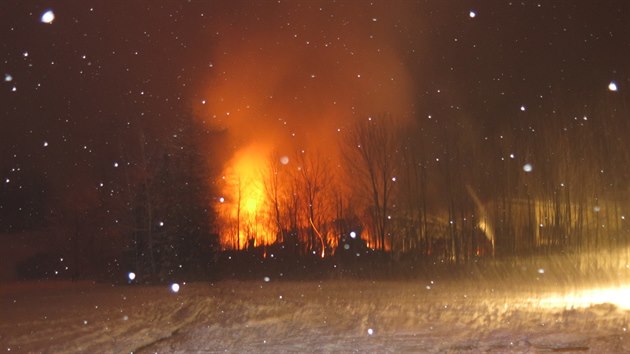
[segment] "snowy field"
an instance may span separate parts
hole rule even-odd
[[[489,286],[485,281],[373,281],[341,280],[292,282],[262,279],[258,281],[180,284],[179,292],[173,292],[169,286],[109,285],[86,282],[26,282],[1,284],[0,352],[23,353],[125,353],[302,352],[412,352],[435,353],[519,352],[630,352],[630,337],[627,330],[630,317],[622,300],[630,298],[620,287],[611,292],[552,291],[555,284]]]

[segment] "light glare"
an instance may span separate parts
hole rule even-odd
[[[620,287],[609,287],[607,288],[595,288],[563,294],[552,294],[551,296],[538,299],[539,306],[549,308],[563,308],[567,309],[586,308],[595,305],[606,304],[604,303],[612,304],[622,309],[630,309],[630,288]],[[532,298],[530,301],[534,301]]]

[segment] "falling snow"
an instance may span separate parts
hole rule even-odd
[[[52,10],[48,10],[42,14],[40,19],[42,23],[52,24],[55,19],[55,15],[53,11]]]
[[[627,290],[628,253],[609,257],[630,244],[629,138],[628,7],[624,1],[495,2],[421,1],[243,1],[213,2],[99,2],[95,7],[71,1],[55,2],[54,9],[24,1],[3,2],[2,56],[3,90],[0,137],[0,291],[0,352],[306,352],[314,350],[326,352],[630,352]],[[484,277],[472,278],[485,265],[495,271]],[[500,267],[492,268],[499,259],[510,259]],[[575,254],[583,258],[559,261]]]
[[[178,293],[180,289],[180,285],[178,283],[175,283],[171,284],[170,288],[173,293]]]
[[[608,86],[609,91],[611,91],[616,92],[618,88],[616,83],[613,81],[611,81]]]

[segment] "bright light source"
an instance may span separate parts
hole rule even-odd
[[[596,288],[583,290],[562,294],[554,294],[537,299],[530,299],[531,302],[537,302],[539,307],[552,308],[563,308],[567,309],[586,308],[595,305],[608,303],[616,306],[622,309],[630,309],[630,289],[623,287],[610,287],[608,288]]]
[[[354,239],[355,239],[357,235],[355,231],[351,231],[350,233],[350,237]]]
[[[523,105],[520,106],[520,111],[524,111],[522,112],[526,111],[526,107]]]
[[[133,272],[129,272],[128,274],[128,278],[131,282],[132,281],[136,278],[136,274]]]
[[[523,171],[528,172],[528,173],[532,171],[533,170],[533,166],[529,163],[525,163],[527,164],[523,165]]]
[[[374,334],[374,330],[371,328],[370,327],[367,331],[368,335],[370,335],[370,336]]]
[[[266,147],[256,144],[252,144],[238,151],[226,167],[223,173],[225,183],[221,183],[221,190],[219,196],[225,198],[223,202],[215,203],[220,210],[219,217],[222,223],[229,223],[236,222],[236,216],[244,224],[255,224],[260,226],[253,241],[255,246],[276,243],[277,231],[270,225],[274,224],[267,221],[268,209],[266,185],[266,173],[270,173],[267,158],[270,152]],[[242,228],[237,238],[239,249],[247,248],[248,236]],[[228,238],[221,237],[221,241],[224,245],[228,245]],[[279,163],[279,158],[283,155],[279,155],[274,158],[275,163]],[[264,223],[261,218],[266,218]],[[229,244],[233,244],[230,239]]]
[[[263,278],[264,282],[270,282],[271,278],[270,280],[270,277],[266,276]]]
[[[8,74],[5,74],[4,82],[5,80],[5,82],[9,82],[13,80],[13,79],[12,75],[11,75],[7,73]]]
[[[174,282],[171,286],[171,291],[175,293],[177,293],[178,292],[180,288],[179,284],[175,283]]]
[[[616,92],[618,89],[617,84],[613,81],[611,81],[608,86],[609,91]]]
[[[279,158],[281,159],[280,160],[281,164],[286,165],[289,163],[289,157],[287,156],[283,156]]]
[[[41,16],[40,21],[43,23],[52,24],[55,18],[54,12],[51,10],[46,10]]]
[[[472,10],[469,12],[469,17],[471,18],[475,18],[476,16],[476,12]]]

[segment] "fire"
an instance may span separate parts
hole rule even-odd
[[[281,243],[282,249],[299,254],[316,254],[323,258],[334,253],[341,232],[339,228],[340,222],[335,218],[340,212],[334,181],[328,162],[314,153],[312,158],[302,150],[295,156],[280,155],[273,144],[254,143],[239,150],[229,162],[224,172],[220,186],[222,195],[216,200],[216,205],[221,245],[223,249],[235,249],[240,250]]]
[[[275,231],[270,227],[269,208],[266,202],[266,194],[264,184],[264,177],[266,160],[265,155],[267,148],[255,145],[251,145],[239,151],[224,170],[222,188],[223,196],[219,201],[218,209],[220,221],[223,226],[221,242],[223,248],[234,248],[243,249],[249,246],[267,245],[276,242]]]

